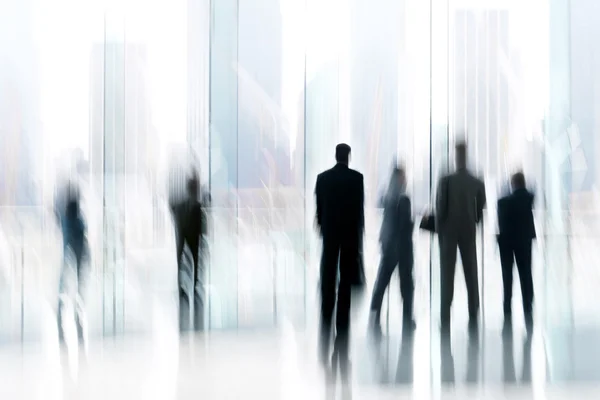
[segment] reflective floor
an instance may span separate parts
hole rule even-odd
[[[392,333],[376,344],[368,337],[361,318],[354,319],[351,387],[347,390],[327,384],[316,358],[316,338],[314,326],[298,329],[284,317],[275,329],[181,335],[176,330],[175,302],[154,301],[151,309],[153,330],[149,334],[90,340],[87,345],[78,345],[74,325],[68,324],[65,334],[66,345],[59,346],[52,312],[46,313],[41,324],[45,327],[43,340],[37,344],[9,345],[0,348],[0,399],[122,399],[263,398],[286,399],[349,398],[454,398],[461,399],[536,398],[597,398],[600,393],[600,329],[548,331],[537,325],[530,336],[516,320],[512,330],[481,327],[479,334],[468,334],[466,327],[456,322],[449,340],[441,339],[437,328],[421,323],[412,336]]]

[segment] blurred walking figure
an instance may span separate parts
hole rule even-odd
[[[65,305],[66,290],[69,267],[74,264],[75,267],[77,290],[78,295],[76,301],[76,320],[79,337],[83,337],[84,332],[84,290],[88,271],[85,270],[84,263],[85,259],[89,256],[88,251],[88,245],[86,235],[87,228],[80,207],[80,195],[79,188],[73,182],[69,182],[59,195],[55,203],[55,213],[62,230],[63,242],[63,266],[61,270],[59,292],[58,317],[59,334],[61,341],[64,336],[62,312]]]
[[[504,313],[506,321],[510,321],[512,314],[512,307],[513,267],[515,260],[520,279],[524,313],[528,329],[532,323],[532,312],[534,293],[532,274],[532,243],[536,236],[533,213],[534,194],[526,189],[524,173],[520,172],[513,175],[511,179],[512,193],[499,199],[497,208],[499,232],[498,237],[504,287]]]
[[[170,205],[174,221],[176,238],[176,252],[178,268],[179,314],[180,330],[187,330],[189,326],[191,297],[193,299],[193,329],[202,331],[204,320],[204,270],[201,258],[201,249],[205,249],[204,242],[207,229],[207,218],[204,205],[200,202],[200,184],[198,174],[194,171],[192,175],[186,182],[186,196],[184,200]],[[184,250],[186,245],[191,255],[192,264],[186,263],[184,259]],[[185,279],[188,271],[192,281],[191,293],[186,289]]]
[[[414,223],[411,214],[411,202],[406,193],[406,177],[404,168],[394,167],[390,179],[387,191],[381,200],[379,205],[383,210],[383,219],[380,233],[381,259],[371,301],[370,328],[377,338],[381,336],[380,316],[382,303],[385,291],[389,285],[393,272],[398,269],[400,281],[400,290],[403,301],[403,324],[405,330],[412,330],[416,327],[413,318],[413,301],[414,293],[413,270],[413,245],[412,236]]]
[[[336,148],[336,166],[318,175],[315,189],[316,201],[316,222],[323,240],[323,246],[320,273],[321,315],[320,342],[320,360],[326,368],[329,364],[329,349],[332,333],[332,323],[337,295],[336,332],[331,366],[334,374],[339,364],[343,378],[347,378],[349,373],[349,340],[351,289],[360,274],[360,249],[364,227],[364,187],[362,174],[349,168],[351,148],[346,144],[338,144]]]
[[[440,250],[441,285],[441,326],[443,332],[449,333],[451,305],[453,301],[457,246],[460,252],[466,284],[468,297],[468,306],[471,328],[476,328],[478,324],[479,298],[476,244],[476,231],[477,225],[481,220],[486,201],[485,188],[484,182],[472,174],[467,168],[467,147],[465,142],[459,142],[455,148],[456,171],[440,179],[436,195],[436,227],[438,234]]]

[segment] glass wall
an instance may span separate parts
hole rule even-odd
[[[430,207],[438,177],[453,168],[453,145],[458,138],[467,138],[471,167],[486,180],[488,202],[484,227],[478,240],[481,291],[486,325],[501,323],[501,276],[496,242],[496,202],[512,172],[522,168],[537,194],[536,215],[538,238],[534,261],[538,311],[549,309],[547,322],[559,325],[594,312],[584,295],[574,297],[567,282],[585,277],[582,245],[593,243],[594,155],[594,74],[582,66],[593,64],[594,46],[581,38],[594,36],[586,1],[532,0],[528,2],[448,0],[222,0],[128,1],[96,0],[9,0],[0,19],[0,138],[2,142],[0,255],[3,267],[0,334],[7,339],[39,337],[53,323],[59,272],[62,265],[60,233],[52,211],[56,185],[69,176],[82,186],[89,233],[92,275],[85,298],[91,332],[104,335],[148,331],[174,313],[177,275],[173,229],[167,201],[192,165],[199,169],[203,186],[211,194],[209,254],[205,265],[206,317],[210,329],[248,328],[290,322],[298,327],[315,320],[320,244],[314,229],[314,184],[318,173],[334,165],[334,145],[344,141],[352,146],[351,166],[364,173],[366,196],[365,264],[369,286],[374,282],[380,255],[378,240],[381,212],[376,206],[395,159],[407,167],[415,223]],[[439,312],[439,260],[436,237],[415,230],[416,322],[436,326]],[[466,317],[466,293],[459,271],[454,308],[458,324]],[[390,290],[389,329],[399,329],[399,295]]]
[[[563,60],[569,64],[562,67],[564,79],[569,79],[570,87],[568,108],[570,112],[568,159],[572,186],[569,195],[570,210],[569,217],[570,250],[569,255],[573,263],[572,274],[568,277],[574,290],[572,299],[573,319],[576,324],[584,324],[594,320],[600,310],[597,303],[591,300],[597,293],[595,286],[597,274],[592,266],[595,265],[595,254],[593,250],[598,242],[598,191],[600,164],[596,159],[600,152],[600,142],[598,134],[600,87],[600,77],[598,69],[600,42],[596,33],[599,28],[595,14],[591,11],[595,6],[595,2],[588,0],[570,0],[569,5],[569,27],[570,37],[568,57],[563,53]]]

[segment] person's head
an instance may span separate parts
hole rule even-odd
[[[406,172],[403,166],[399,166],[395,167],[392,174],[397,183],[403,188],[406,184]]]
[[[343,143],[336,145],[336,154],[335,152],[336,161],[339,163],[348,165],[350,160],[351,148],[350,146],[344,143]]]
[[[405,169],[400,166],[394,166],[392,170],[388,187],[388,195],[397,195],[405,191],[406,185],[406,178]]]
[[[191,175],[193,176],[189,178],[187,182],[186,188],[188,196],[195,198],[198,196],[199,188],[200,184],[197,175]]]
[[[455,148],[455,158],[456,168],[458,169],[462,169],[467,167],[467,146],[465,141],[460,141],[456,143]]]
[[[75,201],[78,202],[79,200],[79,189],[77,183],[72,180],[69,180],[66,185],[66,196],[67,202],[71,201]]]
[[[511,185],[514,191],[515,190],[522,189],[526,187],[525,177],[524,176],[523,172],[516,172],[511,178]]]
[[[67,217],[72,218],[74,218],[78,216],[79,212],[79,205],[77,201],[73,199],[72,199],[67,202],[66,209],[66,213]]]

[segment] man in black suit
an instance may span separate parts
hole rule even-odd
[[[205,210],[199,199],[200,186],[198,177],[195,173],[187,182],[187,197],[184,201],[171,205],[171,210],[173,215],[176,234],[176,245],[178,269],[179,304],[180,313],[179,317],[181,330],[186,330],[189,324],[190,298],[193,297],[194,307],[194,329],[199,330],[203,329],[204,313],[203,296],[204,292],[203,281],[203,268],[201,268],[200,251],[206,231],[207,223]],[[190,252],[192,260],[191,275],[193,286],[192,293],[188,295],[185,290],[183,277],[185,264],[183,257],[186,244]]]
[[[502,268],[504,289],[504,314],[506,320],[510,320],[512,312],[511,304],[512,298],[513,274],[513,263],[515,260],[519,274],[526,322],[530,325],[532,321],[532,311],[534,292],[532,274],[532,242],[536,237],[532,208],[534,201],[534,194],[526,189],[524,174],[520,172],[513,175],[511,179],[512,193],[498,200],[498,222],[499,228],[498,241]]]
[[[326,367],[328,363],[332,326],[333,312],[336,305],[336,285],[337,294],[336,335],[332,363],[334,371],[338,360],[343,376],[348,370],[351,287],[360,273],[360,249],[364,227],[364,187],[362,174],[348,167],[351,149],[347,144],[338,144],[336,148],[336,166],[318,175],[315,189],[316,199],[316,220],[323,242],[320,277],[321,301],[321,322],[320,353],[321,361]]]

